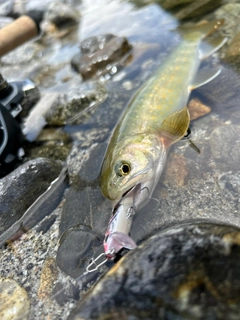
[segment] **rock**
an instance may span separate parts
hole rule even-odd
[[[183,5],[194,2],[191,0],[179,0],[181,1],[175,0],[159,0],[156,2],[160,4],[162,8],[169,10],[180,5]]]
[[[218,184],[220,187],[222,189],[229,193],[234,194],[232,195],[238,198],[240,193],[240,173],[239,171],[233,174],[231,173],[229,173],[221,175],[218,179]]]
[[[200,96],[201,101],[211,107],[213,111],[217,111],[219,113],[224,114],[229,116],[229,110],[231,107],[231,113],[234,109],[238,109],[239,104],[240,100],[238,93],[238,89],[240,85],[240,80],[237,72],[232,68],[226,66],[222,66],[220,75],[204,86],[195,90]]]
[[[8,229],[13,223],[17,221],[41,194],[46,191],[52,181],[57,178],[62,168],[62,163],[57,161],[50,160],[42,158],[37,158],[39,159],[32,160],[25,163],[8,175],[0,180],[0,229],[0,233]]]
[[[1,320],[11,320],[9,319],[18,320],[27,320],[30,308],[30,303],[28,297],[27,292],[17,284],[17,282],[11,279],[1,278],[0,281],[0,306],[1,304],[0,312],[0,316]]]
[[[69,135],[65,132],[61,130],[51,129],[48,128],[43,130],[38,138],[37,138],[35,143],[29,144],[26,148],[25,146],[25,151],[26,157],[31,158],[41,157],[48,158],[55,160],[65,161],[71,149],[72,145],[72,141]]]
[[[210,145],[211,151],[215,160],[222,163],[227,167],[230,166],[231,169],[240,170],[240,143],[239,139],[240,131],[240,126],[234,125],[224,125],[214,129],[210,136]]]
[[[176,18],[179,19],[186,19],[196,17],[207,13],[212,11],[217,8],[221,5],[221,0],[202,0],[200,1],[194,1],[187,5],[182,9],[178,11],[175,15]]]
[[[26,117],[31,109],[38,100],[39,100],[41,96],[39,88],[32,83],[32,85],[28,80],[21,82],[23,83],[24,97],[23,101],[21,102],[22,110],[20,114],[21,117]]]
[[[46,114],[45,118],[48,124],[59,126],[68,123],[76,122],[79,117],[85,112],[92,108],[96,104],[105,100],[107,96],[106,90],[101,84],[96,83],[88,82],[90,83],[83,84],[79,87],[72,89],[67,93],[60,94],[49,110]]]
[[[80,73],[84,79],[88,79],[94,77],[98,77],[103,76],[107,74],[108,78],[124,67],[131,52],[132,46],[128,42],[126,38],[122,37],[118,37],[111,34],[106,34],[104,35],[96,36],[85,39],[80,45],[82,55],[77,55],[73,58],[71,63],[74,69]]]
[[[65,28],[74,25],[78,24],[80,19],[80,15],[77,9],[75,8],[67,5],[63,3],[58,1],[53,1],[55,2],[52,2],[45,16],[45,19],[53,23],[59,28]]]
[[[89,228],[79,225],[68,230],[62,237],[60,241],[60,245],[58,249],[56,262],[59,268],[64,272],[74,278],[77,278],[85,272],[87,266],[93,257],[97,257],[101,253],[102,249],[102,243],[96,234]]]
[[[55,259],[51,257],[48,257],[45,261],[42,270],[40,280],[40,284],[38,292],[38,295],[39,299],[44,300],[50,298],[53,292],[54,284],[57,278],[58,274],[58,272],[56,264]]]
[[[200,224],[185,224],[172,227],[159,233],[125,256],[90,290],[71,313],[67,319],[80,320],[127,319],[195,319],[228,319],[233,320],[240,317],[240,277],[239,273],[240,263],[240,230],[230,226],[198,223]]]
[[[191,99],[189,103],[188,102],[188,107],[190,115],[191,122],[193,120],[195,120],[211,112],[211,108],[208,106],[202,103],[199,99],[195,98],[196,99]]]
[[[163,183],[169,185],[169,187],[173,186],[177,186],[180,187],[186,184],[186,180],[188,173],[188,169],[185,157],[184,157],[180,154],[172,153],[169,158],[166,165],[166,177],[163,181]]]
[[[9,0],[5,1],[1,1],[0,6],[0,16],[3,17],[5,16],[6,17],[11,15],[13,7],[14,0]]]
[[[71,285],[66,287],[62,284],[63,283],[57,282],[54,288],[53,295],[54,298],[60,306],[62,306],[69,300],[79,300],[79,290],[78,286],[74,286],[73,284],[69,284]]]
[[[66,194],[66,200],[63,206],[59,231],[62,236],[61,243],[58,249],[57,258],[58,267],[67,274],[75,278],[82,274],[85,270],[90,260],[91,256],[97,256],[103,251],[102,243],[104,234],[110,218],[111,212],[111,207],[100,191],[98,179],[102,161],[107,146],[106,142],[105,144],[100,144],[92,151],[88,160],[81,168],[78,175],[72,183]]]
[[[239,31],[240,33],[240,27],[238,22],[238,18],[240,13],[240,3],[229,3],[222,6],[213,13],[214,17],[217,19],[224,19],[224,23],[219,30],[220,34],[228,38],[229,42]]]

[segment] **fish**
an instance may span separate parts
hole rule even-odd
[[[227,39],[222,37],[209,40],[204,39],[219,28],[224,23],[222,19],[187,27],[181,26],[177,31],[181,36],[181,41],[164,62],[157,68],[153,74],[132,98],[120,120],[117,124],[112,135],[102,164],[100,176],[100,188],[104,196],[112,202],[112,215],[105,236],[103,245],[105,254],[108,259],[114,259],[123,248],[133,249],[137,246],[134,241],[129,235],[134,214],[148,202],[159,180],[167,159],[167,155],[171,146],[182,138],[189,128],[190,118],[187,103],[192,90],[207,83],[219,75],[220,69],[198,71],[201,61],[223,46]]]

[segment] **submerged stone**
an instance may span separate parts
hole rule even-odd
[[[240,170],[240,143],[239,139],[240,131],[240,126],[234,125],[223,125],[213,130],[210,136],[210,146],[212,154],[215,160],[221,163],[227,169],[230,165],[230,169]]]
[[[76,123],[79,119],[85,112],[90,110],[95,105],[105,100],[107,96],[105,88],[98,83],[89,82],[72,89],[67,93],[60,94],[50,108],[45,117],[47,123],[51,125],[55,125],[59,126],[63,125],[67,123]]]
[[[76,309],[72,311],[68,319],[79,320],[133,319],[211,319],[227,319],[234,320],[240,317],[240,230],[230,226],[225,226],[208,223],[209,224],[196,223],[175,226],[160,232],[145,242],[140,246],[122,258],[85,296],[80,302]]]
[[[128,40],[124,37],[118,37],[114,35],[110,34],[103,35],[91,37],[83,41],[80,45],[82,55],[77,55],[73,58],[71,63],[74,69],[80,73],[84,79],[88,79],[94,77],[98,77],[103,76],[107,73],[110,77],[118,71],[123,68],[126,63],[130,53],[131,53],[132,47],[128,42]]]
[[[176,13],[175,17],[178,19],[185,19],[197,17],[212,11],[217,8],[221,5],[221,0],[203,0],[199,1],[193,1],[182,9]]]

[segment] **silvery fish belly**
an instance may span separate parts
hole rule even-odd
[[[100,186],[103,194],[112,201],[113,209],[113,222],[115,209],[123,200],[125,196],[131,194],[132,202],[135,212],[141,207],[145,205],[152,194],[158,182],[165,163],[169,147],[184,136],[188,128],[190,119],[188,110],[186,106],[191,90],[208,82],[217,76],[221,70],[210,70],[202,72],[198,72],[201,60],[209,56],[224,44],[226,39],[218,38],[207,42],[202,40],[216,30],[224,21],[215,21],[186,28],[182,27],[178,29],[182,39],[181,42],[164,63],[157,69],[153,75],[140,89],[131,101],[115,129],[112,136],[103,162],[100,179]],[[116,229],[126,235],[130,230],[121,229],[122,221]],[[130,192],[137,186],[138,192]],[[120,251],[118,246],[115,251]]]

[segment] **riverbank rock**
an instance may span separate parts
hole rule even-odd
[[[69,320],[80,320],[141,319],[177,319],[181,320],[190,319],[227,319],[231,320],[240,318],[240,233],[239,229],[229,226],[198,223],[175,226],[160,232],[145,242],[139,247],[122,258],[85,296],[80,302],[76,309],[69,316]]]
[[[0,233],[8,229],[13,223],[17,221],[41,194],[46,191],[52,181],[58,177],[62,168],[62,163],[59,161],[55,161],[43,158],[38,158],[33,160],[26,162],[11,173],[0,180]]]
[[[80,47],[81,51],[81,55],[74,56],[71,62],[73,68],[80,73],[84,79],[88,79],[94,77],[99,77],[108,74],[109,78],[122,68],[126,63],[130,53],[131,53],[132,47],[128,42],[128,40],[124,37],[118,37],[114,35],[110,34],[104,34],[106,35],[95,36],[88,38],[81,42]]]

